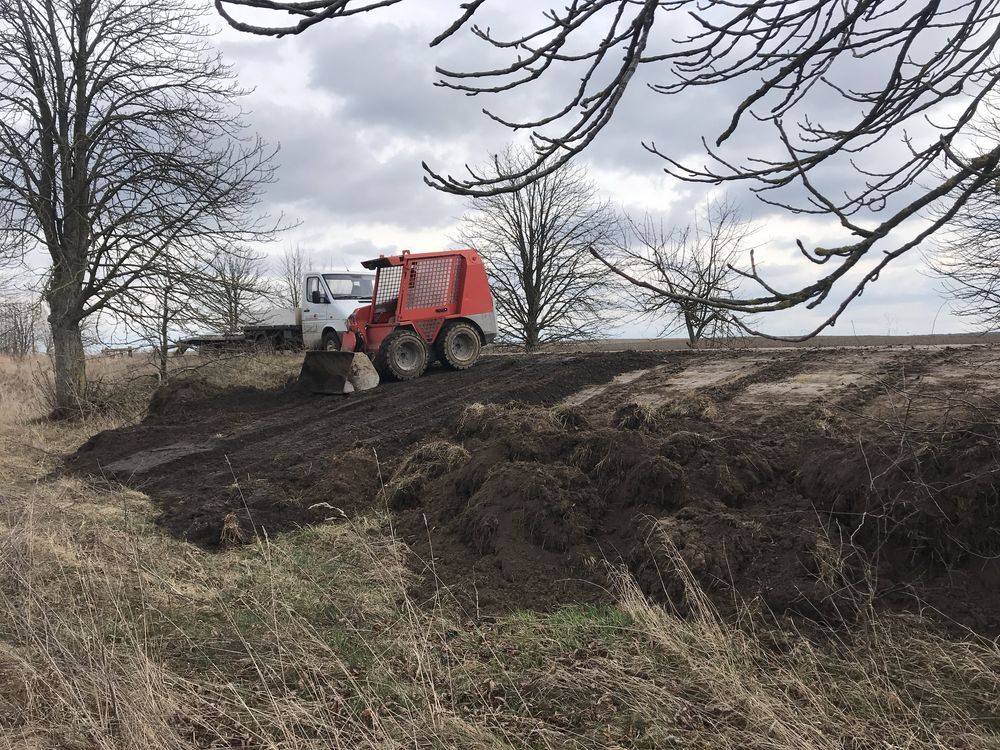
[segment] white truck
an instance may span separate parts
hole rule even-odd
[[[371,301],[374,273],[309,272],[303,277],[301,294],[302,308],[269,310],[256,324],[245,326],[241,334],[223,335],[199,335],[178,341],[176,350],[179,355],[191,348],[222,350],[253,347],[272,349],[285,349],[340,350],[341,335],[348,330],[347,317],[358,307]]]

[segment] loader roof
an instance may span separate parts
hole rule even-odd
[[[390,256],[382,255],[375,259],[364,261],[361,264],[364,268],[373,270],[379,268],[402,265],[407,258],[412,258],[423,259],[437,257],[444,257],[458,255],[477,257],[478,253],[473,249],[468,248],[466,249],[450,250],[426,253],[412,253],[403,250],[402,254]]]

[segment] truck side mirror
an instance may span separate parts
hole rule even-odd
[[[313,290],[311,293],[311,297],[310,302],[313,304],[321,304],[321,294],[319,290]]]

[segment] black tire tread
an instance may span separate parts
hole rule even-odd
[[[339,350],[341,346],[341,340],[339,335],[335,330],[329,329],[322,334],[320,350],[323,351],[327,351],[327,342],[332,339],[337,343],[337,350]]]
[[[381,376],[400,381],[412,380],[423,375],[427,368],[430,358],[430,353],[423,339],[411,329],[401,328],[390,333],[381,343],[374,359],[375,368]],[[421,345],[425,354],[423,366],[414,374],[402,373],[397,370],[390,355],[393,346],[400,340],[407,337],[411,337],[417,340]]]
[[[439,333],[434,346],[435,352],[442,363],[447,367],[454,370],[466,370],[475,365],[481,355],[481,342],[478,330],[471,324],[465,321],[454,321],[445,324]],[[467,329],[480,343],[480,351],[469,363],[456,363],[451,361],[448,356],[448,342],[449,336],[453,336],[454,332],[463,328]]]

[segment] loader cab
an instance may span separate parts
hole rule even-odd
[[[352,311],[360,305],[370,302],[374,277],[372,273],[310,272],[303,279],[302,307],[301,311],[303,343],[307,349],[324,349],[334,347],[348,328],[347,320]]]

